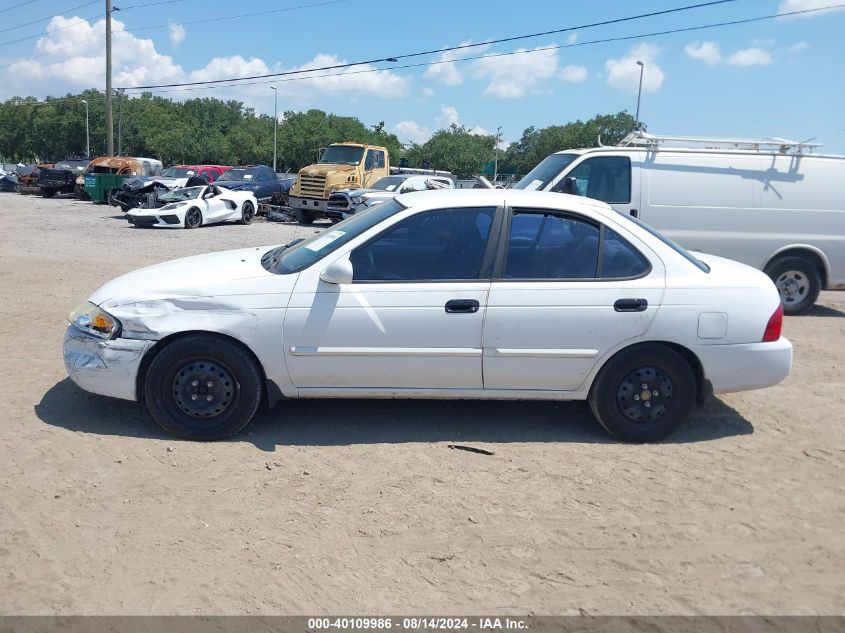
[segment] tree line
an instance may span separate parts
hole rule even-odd
[[[178,101],[146,93],[134,98],[114,98],[115,149],[123,155],[159,158],[165,164],[273,164],[273,117],[257,113],[239,101],[201,98]],[[319,150],[331,143],[349,141],[387,146],[394,165],[423,166],[450,171],[462,178],[481,173],[496,154],[496,136],[476,134],[461,125],[439,130],[425,143],[403,145],[395,135],[387,131],[383,121],[370,127],[354,117],[329,114],[315,108],[304,112],[286,111],[278,125],[277,168],[293,171],[317,161]],[[4,161],[49,162],[86,154],[85,105],[82,100],[88,100],[91,157],[105,154],[105,100],[97,90],[89,90],[40,102],[34,97],[13,97],[0,104],[0,156]],[[527,127],[520,139],[498,153],[499,173],[524,174],[551,152],[577,147],[616,143],[636,126],[631,114],[622,112],[543,128]]]

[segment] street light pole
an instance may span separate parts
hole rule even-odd
[[[494,177],[494,185],[497,179],[498,171],[498,157],[499,145],[501,133],[501,126],[497,126],[497,132],[495,142],[496,145],[495,148]]]
[[[277,94],[277,89],[275,85],[270,86],[274,93],[274,138],[273,161],[273,168],[274,172],[276,171],[277,161]]]
[[[86,120],[86,158],[91,159],[90,148],[90,144],[89,121],[89,113],[88,104],[87,100],[82,99],[81,102],[85,104]]]
[[[644,62],[637,60],[636,64],[640,66],[640,72],[638,93],[636,115],[636,122],[635,126],[637,130],[640,128],[639,120],[640,114],[640,104],[641,100],[642,86],[644,67]]]

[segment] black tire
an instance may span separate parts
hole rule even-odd
[[[588,400],[594,416],[611,435],[622,441],[640,443],[657,441],[672,433],[689,416],[696,398],[697,390],[694,372],[684,357],[670,348],[657,344],[646,344],[632,347],[618,353],[602,368],[592,386]]]
[[[299,223],[305,225],[312,225],[315,221],[315,216],[311,213],[302,209],[294,209],[294,216]]]
[[[211,335],[192,334],[171,342],[154,357],[146,376],[144,390],[147,406],[154,419],[167,432],[184,439],[206,441],[224,439],[237,433],[249,423],[258,409],[263,393],[261,372],[253,358],[235,342]]]
[[[202,214],[199,208],[193,207],[186,212],[184,224],[186,229],[193,229],[197,228],[202,225]]]
[[[51,198],[55,196],[56,192],[56,190],[52,188],[41,188],[40,193],[41,191],[41,195],[45,198]]]
[[[785,313],[793,315],[803,312],[813,306],[818,297],[822,284],[821,275],[813,263],[801,257],[787,257],[782,259],[776,260],[767,266],[764,272],[771,278],[778,290]]]
[[[247,225],[251,224],[255,216],[255,210],[254,206],[251,201],[247,201],[243,203],[242,212],[242,217],[239,223],[243,225]]]

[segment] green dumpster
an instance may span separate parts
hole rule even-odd
[[[104,203],[108,202],[108,194],[113,188],[120,187],[125,179],[129,177],[128,175],[107,173],[90,173],[85,175],[85,191],[94,203]]]

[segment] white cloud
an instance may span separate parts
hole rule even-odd
[[[454,106],[448,106],[441,103],[441,113],[437,120],[437,124],[438,128],[447,128],[453,125],[460,125],[460,118],[458,112]]]
[[[567,65],[562,68],[559,74],[561,79],[566,82],[573,83],[578,83],[584,81],[587,77],[587,70],[584,66],[574,65]]]
[[[523,48],[517,49],[516,54],[508,56],[483,58],[472,63],[473,76],[490,80],[483,94],[506,99],[520,98],[528,92],[541,88],[544,81],[554,76],[558,63],[557,50],[539,46],[530,52]]]
[[[801,41],[791,46],[787,50],[791,53],[797,53],[809,49],[810,45],[805,41]]]
[[[425,85],[422,89],[423,96],[430,97],[435,95],[435,91],[431,88]]]
[[[773,57],[767,52],[758,48],[750,48],[735,52],[727,59],[727,63],[731,65],[743,67],[754,66],[763,66],[773,63]]]
[[[778,9],[778,13],[781,14],[797,11],[817,9],[822,9],[834,4],[839,4],[834,0],[781,0]],[[829,11],[841,10],[844,7],[835,7],[826,10],[816,11],[801,15],[791,16],[795,18],[818,16]]]
[[[46,27],[50,32],[37,40],[32,57],[19,60],[0,72],[0,98],[16,95],[54,95],[92,87],[103,89],[105,81],[103,70],[105,64],[104,21],[90,22],[80,18],[55,16]],[[280,63],[269,63],[257,57],[247,59],[239,55],[213,58],[203,67],[190,71],[175,63],[172,57],[158,53],[152,39],[140,38],[126,30],[123,22],[113,18],[113,75],[115,87],[221,79],[265,74],[290,70],[306,70],[339,64],[347,61],[331,54],[319,54],[302,66],[286,67]],[[303,73],[293,82],[278,79],[280,108],[309,105],[319,98],[341,95],[359,97],[398,98],[407,95],[410,85],[408,78],[386,70],[359,74],[360,70],[376,70],[371,66],[364,65],[341,71]],[[167,93],[168,97],[183,98],[206,96],[241,100],[248,106],[265,112],[272,101],[267,84]]]
[[[487,136],[494,135],[494,132],[492,132],[483,127],[479,126],[474,126],[469,128],[469,132],[476,135],[482,135]]]
[[[466,57],[477,55],[488,49],[488,45],[442,52],[435,60],[435,65],[430,66],[424,74],[425,78],[433,80],[448,86],[457,86],[463,84],[464,80],[463,74],[455,62]],[[461,47],[471,44],[471,39],[460,43]]]
[[[608,84],[617,89],[636,94],[638,89],[640,74],[640,66],[636,64],[638,60],[644,62],[643,79],[642,88],[643,92],[657,92],[661,88],[665,78],[665,73],[654,60],[660,52],[660,48],[648,43],[642,43],[630,49],[627,55],[621,58],[607,59],[605,66]]]
[[[425,143],[431,137],[432,133],[429,128],[414,121],[410,120],[408,121],[402,121],[396,124],[393,129],[398,138],[404,142],[410,141],[419,144]]]
[[[568,35],[566,39],[566,43],[570,45],[575,44],[578,38],[578,34],[577,32],[573,32]]]
[[[183,25],[176,23],[168,23],[168,36],[171,43],[174,48],[177,48],[186,37],[186,30]]]
[[[685,46],[684,51],[691,58],[703,61],[710,65],[714,65],[718,63],[723,59],[718,45],[714,42],[705,41],[701,43],[695,42]]]

